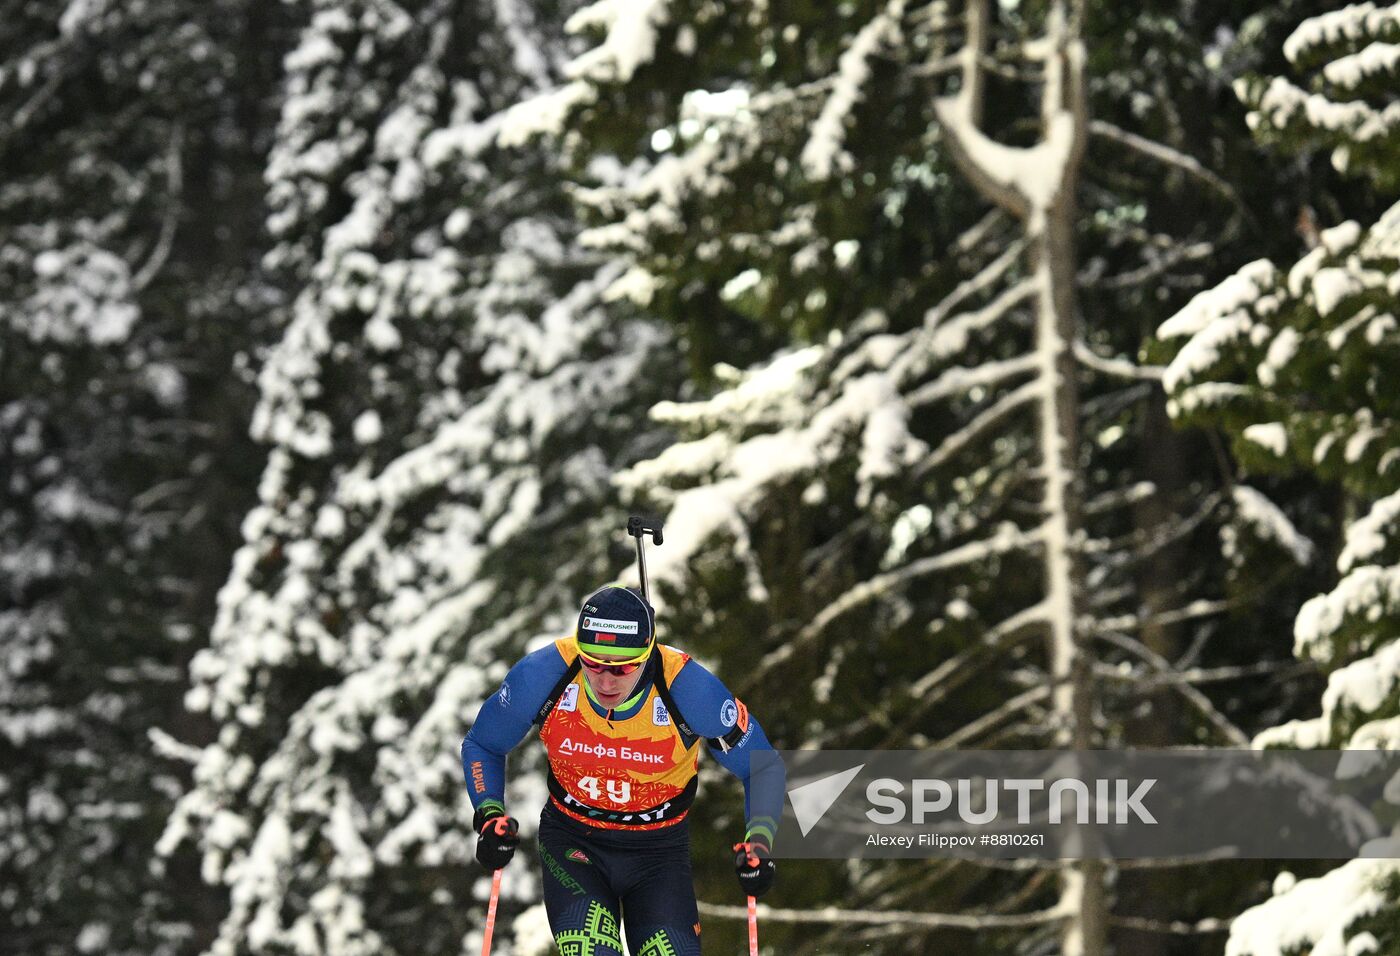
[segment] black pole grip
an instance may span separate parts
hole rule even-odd
[[[660,546],[663,542],[663,523],[661,519],[653,516],[631,515],[628,520],[627,528],[628,534],[639,539],[645,534],[650,534],[655,545]]]

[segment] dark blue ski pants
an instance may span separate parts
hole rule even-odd
[[[689,828],[686,821],[653,831],[609,831],[573,821],[547,803],[541,817],[538,842],[543,873],[544,899],[550,925],[560,956],[622,956],[621,932],[625,932],[631,956],[700,956],[700,929],[691,870]]]

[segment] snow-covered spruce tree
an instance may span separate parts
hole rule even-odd
[[[94,952],[156,956],[186,951],[208,921],[209,895],[187,880],[162,880],[147,865],[180,784],[178,768],[151,752],[149,727],[178,719],[187,662],[213,618],[214,603],[256,475],[241,466],[253,390],[230,375],[235,357],[257,327],[258,298],[247,282],[246,239],[257,227],[240,195],[260,179],[254,131],[260,119],[260,71],[276,53],[270,35],[275,20],[238,1],[152,0],[144,3],[20,3],[7,5],[0,37],[0,558],[0,950],[37,955]]]
[[[280,340],[263,359],[252,434],[269,449],[256,506],[248,513],[209,647],[193,662],[189,707],[215,721],[218,738],[197,755],[193,788],[181,798],[162,845],[168,849],[190,840],[202,850],[204,879],[227,888],[229,908],[210,953],[406,954],[478,952],[488,880],[476,863],[458,747],[476,709],[527,646],[568,633],[581,595],[616,574],[630,557],[609,473],[655,451],[659,427],[645,420],[645,408],[673,393],[676,373],[664,335],[603,302],[619,271],[606,257],[578,248],[548,153],[495,147],[503,109],[556,80],[562,15],[549,4],[317,0],[304,4],[307,26],[286,62],[285,97],[267,171],[270,277],[289,292]],[[552,944],[540,907],[515,920],[521,904],[538,897],[537,875],[524,859],[507,870],[496,946],[524,954]],[[534,751],[513,763],[509,798],[528,828],[545,792]]]
[[[1153,466],[1136,457],[1162,434],[1154,372],[1132,362],[1144,337],[1214,271],[1239,243],[1241,206],[1231,187],[1190,155],[1239,155],[1211,122],[1183,121],[1169,99],[1176,89],[1211,92],[1203,54],[1218,25],[1185,9],[1140,17],[1092,6],[1086,18],[1056,5],[837,4],[766,8],[598,2],[570,24],[596,43],[569,66],[569,83],[514,110],[504,132],[513,140],[548,132],[576,159],[577,198],[595,220],[583,241],[629,256],[633,266],[614,289],[679,327],[697,373],[711,375],[710,396],[652,410],[684,440],[620,477],[627,491],[670,514],[667,544],[652,560],[670,626],[712,655],[761,714],[778,687],[813,687],[809,700],[787,699],[772,719],[775,739],[788,746],[1031,746],[1131,739],[1122,716],[1158,687],[1184,702],[1179,718],[1151,716],[1176,742],[1247,741],[1247,737],[1196,684],[1227,674],[1174,668],[1228,602],[1189,602],[1194,586],[1215,597],[1209,563],[1174,559],[1184,573],[1147,601],[1140,586],[1168,542],[1213,541],[1227,501],[1195,467],[1176,478],[1165,513],[1151,514]],[[943,926],[979,927],[975,940],[958,931],[955,945],[1002,951],[1040,923],[1039,944],[1098,949],[1106,904],[1073,875],[1059,897],[1052,874],[950,873],[942,867],[806,867],[783,890],[789,904],[848,900],[831,933],[774,927],[791,951],[823,952],[854,938],[890,952],[923,951]],[[986,912],[967,923],[931,912],[863,930],[856,908],[902,910],[914,905]],[[1160,65],[1137,55],[1161,37],[1177,44],[1159,57],[1178,71],[1148,94],[1135,86]],[[591,182],[586,160],[616,153],[631,172],[618,186]],[[1077,164],[1091,134],[1113,171],[1095,176]],[[726,876],[699,851],[700,882],[723,901]],[[1109,121],[1089,123],[1082,100],[1090,83]],[[1073,305],[1080,284],[1094,296],[1088,322]],[[1076,215],[1076,178],[1089,179],[1087,213]],[[1251,546],[1270,547],[1245,520],[1235,530]],[[1085,77],[1085,56],[1105,73]]]
[[[1336,559],[1337,584],[1301,606],[1293,629],[1296,657],[1329,673],[1320,715],[1265,730],[1252,740],[1258,748],[1394,749],[1400,745],[1400,543],[1395,534],[1400,498],[1400,409],[1388,378],[1400,368],[1400,204],[1367,222],[1350,220],[1320,231],[1311,250],[1284,269],[1263,258],[1199,297],[1160,328],[1160,336],[1178,349],[1165,378],[1177,420],[1224,429],[1241,464],[1254,473],[1301,471],[1341,485],[1355,513]],[[1282,76],[1241,80],[1238,92],[1250,107],[1249,124],[1261,139],[1289,151],[1329,150],[1337,169],[1367,177],[1391,195],[1400,183],[1400,101],[1395,95],[1400,6],[1380,7],[1367,3],[1307,19],[1290,36],[1283,50],[1297,73],[1308,78],[1307,91]],[[1361,859],[1306,880],[1280,873],[1271,899],[1243,913],[1232,925],[1227,953],[1243,956],[1393,952],[1400,946],[1400,867],[1391,859]]]

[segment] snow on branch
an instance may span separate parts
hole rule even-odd
[[[1087,515],[1093,515],[1110,511],[1116,508],[1135,504],[1151,496],[1156,493],[1156,485],[1149,481],[1140,481],[1130,486],[1109,490],[1085,503],[1083,512]]]
[[[17,331],[22,331],[32,342],[83,343],[110,345],[124,342],[141,316],[128,264],[122,257],[91,241],[82,239],[71,245],[42,251],[33,258],[34,290],[15,309],[0,308],[0,318]]]
[[[1183,670],[1144,675],[1134,670],[1099,664],[1095,669],[1097,675],[1104,679],[1134,683],[1138,692],[1175,683],[1199,684],[1233,680],[1256,676],[1270,676],[1275,680],[1300,675],[1312,669],[1292,661],[1264,661],[1252,664],[1213,668],[1191,668]]]
[[[1079,282],[1086,287],[1101,289],[1120,289],[1143,285],[1157,280],[1179,264],[1186,261],[1196,261],[1208,259],[1215,254],[1217,247],[1214,243],[1201,241],[1192,243],[1173,243],[1162,249],[1154,249],[1149,246],[1148,251],[1153,254],[1146,264],[1127,272],[1108,277],[1100,278],[1101,273],[1092,267],[1081,272]]]
[[[989,327],[1034,296],[1038,290],[1034,279],[1024,279],[1003,292],[994,300],[979,310],[959,315],[945,323],[940,320],[945,313],[941,308],[933,310],[926,317],[921,338],[927,340],[927,348],[918,350],[928,354],[917,359],[911,357],[911,363],[931,357],[937,359],[947,358],[963,349],[972,333]],[[910,369],[918,367],[911,364]]]
[[[1076,358],[1085,365],[1109,376],[1131,380],[1161,381],[1164,367],[1140,365],[1127,359],[1101,357],[1090,348],[1084,341],[1076,339],[1074,343],[1074,353]]]
[[[928,745],[925,749],[936,750],[951,750],[976,740],[979,735],[995,727],[1005,719],[1049,697],[1055,688],[1049,682],[1039,684],[1008,700],[1000,706],[941,739]]]
[[[1363,565],[1348,572],[1330,592],[1313,597],[1303,605],[1295,622],[1294,635],[1294,651],[1297,656],[1326,665],[1347,654],[1338,652],[1348,625],[1361,625],[1362,632],[1369,635],[1380,633],[1373,627],[1366,627],[1364,622],[1378,620],[1381,614],[1400,610],[1400,566]]]
[[[1029,353],[1017,358],[988,362],[972,367],[957,366],[949,369],[933,381],[922,386],[909,394],[906,400],[911,409],[967,392],[974,387],[989,387],[999,385],[1019,376],[1037,370],[1039,360],[1037,356]]]
[[[1337,569],[1345,574],[1365,564],[1376,563],[1381,554],[1396,543],[1395,529],[1400,529],[1400,491],[1381,498],[1373,503],[1368,513],[1360,519],[1351,523],[1346,530],[1346,543],[1337,561]]]
[[[1356,43],[1369,36],[1379,35],[1386,31],[1395,32],[1400,31],[1400,3],[1387,7],[1378,7],[1374,2],[1363,2],[1304,20],[1285,41],[1283,49],[1286,59],[1295,64],[1318,55],[1328,55],[1333,47]]]
[[[1005,651],[1018,641],[1035,633],[1035,629],[1048,621],[1048,605],[1040,602],[1009,617],[982,635],[980,639],[919,678],[896,698],[889,694],[871,711],[856,721],[809,742],[818,746],[828,746],[835,738],[851,739],[874,727],[891,727],[894,709],[901,699],[915,701],[913,710],[904,714],[899,723],[879,746],[883,747],[896,746],[907,738],[903,732],[911,723],[934,706],[950,691],[970,675],[973,665],[987,658],[988,652]]]
[[[1013,390],[973,418],[969,423],[947,438],[930,454],[918,463],[917,475],[922,476],[944,464],[961,451],[979,439],[1010,415],[1041,398],[1047,386],[1042,377],[1038,378]]]
[[[1327,64],[1322,71],[1325,79],[1340,91],[1351,92],[1368,82],[1380,78],[1393,78],[1400,67],[1400,44],[1376,42],[1370,44],[1361,51],[1341,57]]]
[[[203,753],[201,748],[185,744],[159,728],[150,728],[147,732],[148,738],[152,745],[154,752],[160,756],[194,766],[198,764]]]
[[[897,44],[901,41],[900,20],[903,14],[904,0],[891,0],[886,9],[879,13],[860,30],[840,57],[834,88],[812,128],[810,136],[801,154],[801,164],[808,177],[816,182],[828,179],[836,168],[845,173],[853,167],[853,160],[842,147],[845,136],[844,125],[861,94],[861,86],[867,81],[869,74],[868,61],[884,43]]]
[[[810,909],[781,909],[758,904],[759,920],[780,923],[828,923],[882,925],[894,924],[934,928],[954,928],[974,930],[1038,926],[1057,922],[1066,916],[1060,906],[1024,914],[944,914],[909,911],[886,910],[879,912],[840,909],[833,906]],[[747,920],[747,909],[743,906],[714,904],[700,902],[700,913],[710,917],[741,920]]]
[[[1063,6],[1053,5],[1042,46],[1046,49],[1046,72],[1042,114],[1042,139],[1032,147],[1009,147],[992,139],[980,130],[981,58],[986,41],[986,2],[976,0],[968,4],[968,35],[964,49],[964,82],[959,93],[934,100],[935,113],[946,135],[951,157],[989,199],[1021,218],[1027,219],[1032,232],[1041,229],[1043,212],[1056,202],[1075,158],[1083,144],[1083,96],[1075,81],[1076,71],[1066,78],[1067,61],[1083,62],[1082,43],[1070,39]]]
[[[1192,157],[1169,146],[1127,131],[1103,120],[1094,120],[1088,125],[1090,133],[1127,147],[1147,157],[1182,171],[1207,185],[1232,203],[1239,205],[1240,199],[1231,186]]]
[[[1393,859],[1362,859],[1348,861],[1319,877],[1299,881],[1286,872],[1275,880],[1273,897],[1234,918],[1224,956],[1266,956],[1287,952],[1305,952],[1318,956],[1339,956],[1375,952],[1375,937],[1363,932],[1347,939],[1346,929],[1360,919],[1394,906],[1382,889],[1382,883],[1400,873],[1400,863]]]
[[[595,101],[597,94],[596,87],[581,80],[575,80],[514,104],[498,115],[488,124],[474,124],[459,130],[444,129],[435,133],[433,156],[440,161],[448,150],[448,136],[453,136],[461,145],[457,148],[468,156],[480,150],[480,146],[472,146],[493,134],[501,147],[511,148],[524,145],[536,136],[556,137],[563,132],[566,122],[574,110]],[[472,130],[481,130],[477,136],[463,136]]]
[[[1195,935],[1228,931],[1231,925],[1232,919],[1216,918],[1204,918],[1195,922],[1173,921],[1163,921],[1131,916],[1109,916],[1110,925],[1139,931],[1165,933],[1177,935]]]
[[[167,194],[164,200],[168,203],[157,240],[147,261],[131,279],[132,289],[137,292],[144,290],[159,272],[168,258],[178,223],[183,187],[183,168],[181,155],[184,138],[184,128],[178,125],[172,131],[166,154]]]
[[[775,356],[761,367],[742,372],[732,371],[730,387],[707,399],[690,402],[660,402],[651,409],[650,417],[668,425],[712,428],[725,422],[741,418],[748,422],[788,422],[796,415],[797,407],[804,405],[811,392],[805,380],[824,358],[826,350],[821,346],[808,346]],[[655,479],[659,475],[649,474],[648,479]]]
[[[1250,738],[1215,707],[1207,696],[1188,683],[1175,681],[1168,678],[1168,684],[1189,702],[1234,746],[1245,748],[1250,746]],[[1099,633],[1098,637],[1133,654],[1147,663],[1156,671],[1165,675],[1173,675],[1177,672],[1171,663],[1140,641],[1118,633]]]
[[[1252,307],[1261,298],[1277,289],[1282,276],[1268,259],[1257,259],[1217,285],[1197,294],[1175,315],[1163,322],[1156,332],[1157,339],[1176,339],[1183,336],[1195,336],[1218,319]]]
[[[1281,509],[1262,493],[1251,487],[1242,484],[1233,486],[1231,492],[1235,507],[1235,518],[1250,528],[1260,539],[1272,541],[1289,553],[1297,564],[1304,567],[1311,562],[1315,549],[1313,542],[1299,531]],[[1233,541],[1227,539],[1226,544],[1233,546]]]
[[[813,396],[814,365],[830,362],[829,348],[814,346],[780,357],[744,374],[732,369],[733,385],[711,399],[687,403],[663,402],[651,409],[654,420],[709,431],[705,437],[676,446],[615,476],[614,483],[624,491],[654,493],[669,505],[668,548],[659,551],[651,569],[653,580],[681,580],[694,553],[720,534],[728,533],[747,569],[750,592],[760,600],[765,590],[748,542],[747,515],[774,485],[818,474],[835,462],[856,456],[857,505],[865,505],[879,483],[922,458],[927,447],[909,431],[909,408],[888,373],[876,370],[841,382],[826,392]],[[747,432],[764,429],[738,442],[735,431]]]
[[[1024,239],[1009,240],[1000,234],[1000,229],[1010,221],[1005,212],[997,208],[992,208],[975,224],[959,236],[952,245],[952,250],[963,255],[973,252],[985,243],[993,248],[1014,246],[1018,249],[1024,247]]]
[[[1184,607],[1146,617],[1137,614],[1123,615],[1116,617],[1088,622],[1087,627],[1093,632],[1117,632],[1172,625],[1226,612],[1241,602],[1226,600],[1197,600]]]
[[[1322,714],[1317,724],[1322,736],[1312,746],[1356,747],[1351,737],[1362,728],[1373,725],[1376,714],[1383,714],[1385,706],[1400,686],[1400,641],[1390,641],[1374,652],[1332,672],[1322,702]],[[1268,730],[1256,740],[1256,746],[1262,745],[1261,740],[1279,739]]]
[[[1395,183],[1394,138],[1400,127],[1400,102],[1391,95],[1400,52],[1394,43],[1400,36],[1396,6],[1380,10],[1368,2],[1310,19],[1301,24],[1284,47],[1296,69],[1321,69],[1300,87],[1284,77],[1241,76],[1233,82],[1236,95],[1251,109],[1246,118],[1250,129],[1265,141],[1276,141],[1291,149],[1330,146],[1333,166],[1340,172],[1363,171],[1383,183]]]
[[[24,131],[31,121],[47,104],[59,89],[66,78],[66,71],[60,68],[53,71],[47,78],[44,83],[27,102],[13,113],[7,125],[9,134],[13,135]]]
[[[1042,536],[1040,529],[1024,531],[1007,522],[990,538],[966,544],[942,553],[921,559],[894,571],[875,576],[854,586],[835,601],[823,608],[803,630],[776,650],[765,656],[749,675],[748,686],[753,686],[769,672],[819,637],[832,622],[852,609],[893,592],[896,587],[916,578],[984,560],[989,557],[1038,544]]]
[[[937,305],[925,314],[923,326],[930,331],[938,328],[956,308],[973,295],[980,293],[1002,277],[1018,260],[1025,247],[1025,239],[1019,239],[1009,243],[1003,252],[991,263],[982,269],[974,276],[962,282]],[[989,214],[976,226],[961,236],[959,242],[966,240],[970,246],[975,245],[987,229],[1000,222],[1000,214]]]
[[[578,56],[565,67],[567,77],[602,83],[627,83],[639,67],[651,61],[655,54],[658,30],[670,20],[670,0],[598,0],[590,5],[574,13],[565,24],[566,32],[579,33],[591,28],[603,28],[606,32],[602,43]]]

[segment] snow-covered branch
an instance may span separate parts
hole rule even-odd
[[[1239,198],[1231,186],[1192,157],[1166,145],[1124,130],[1104,120],[1092,120],[1089,125],[1090,133],[1127,147],[1154,160],[1179,169],[1211,187],[1232,203],[1240,204]]]
[[[1004,720],[1034,704],[1050,697],[1054,689],[1050,684],[1040,684],[1006,701],[998,707],[943,738],[928,745],[925,749],[936,750],[950,750],[976,740],[979,735],[993,728]]]
[[[1074,353],[1077,359],[1085,365],[1109,376],[1131,380],[1161,381],[1163,367],[1143,365],[1124,359],[1101,357],[1090,348],[1088,344],[1081,340],[1075,340],[1074,345]]]
[[[916,370],[931,357],[935,359],[946,358],[963,349],[972,333],[988,328],[1019,306],[1035,296],[1036,284],[1028,279],[1017,283],[1003,292],[987,305],[970,313],[962,314],[946,322],[942,321],[947,312],[941,305],[926,315],[923,334],[927,354],[911,355],[901,369]],[[1004,255],[980,276],[970,282],[990,281],[991,270],[1008,266],[1012,258]],[[965,289],[969,292],[976,290],[966,284],[952,294],[957,295]]]
[[[924,323],[925,329],[936,330],[967,298],[980,293],[997,281],[1019,260],[1025,248],[1025,241],[1020,239],[1010,243],[998,257],[973,276],[963,281],[936,306],[926,313]],[[962,238],[972,242],[977,241],[969,238],[998,221],[999,214],[988,214],[978,226],[964,234]],[[1003,308],[996,310],[998,314],[1013,305],[1027,292],[1024,288],[1014,287],[1010,292],[1003,293],[1001,300],[1009,303]],[[1017,292],[1018,296],[1011,296],[1011,292]]]
[[[1217,250],[1217,244],[1209,242],[1198,242],[1187,244],[1174,240],[1157,255],[1152,255],[1144,265],[1124,273],[1106,277],[1102,277],[1102,270],[1085,269],[1078,278],[1082,286],[1102,290],[1112,290],[1128,288],[1154,282],[1182,262],[1209,259]]]
[[[809,139],[801,154],[801,163],[809,178],[816,182],[828,179],[834,171],[849,172],[854,166],[854,161],[843,148],[846,121],[861,96],[861,88],[869,76],[869,59],[886,43],[898,43],[901,38],[900,22],[904,9],[904,0],[890,0],[886,7],[859,31],[839,59],[835,85],[818,118],[812,125]]]
[[[42,109],[58,90],[66,77],[62,67],[55,69],[36,92],[14,113],[8,124],[8,133],[13,134],[23,131],[29,124],[35,115]]]
[[[1228,931],[1232,918],[1205,918],[1194,922],[1153,920],[1145,918],[1129,916],[1109,916],[1110,925],[1139,931],[1165,933],[1177,935],[1195,935]]]
[[[1169,685],[1185,698],[1234,746],[1245,748],[1250,747],[1250,738],[1214,706],[1208,697],[1188,683],[1169,681]],[[1101,633],[1098,637],[1133,654],[1148,663],[1156,672],[1167,675],[1174,674],[1175,669],[1170,662],[1138,640],[1117,633]]]
[[[1083,148],[1083,91],[1078,81],[1078,71],[1065,61],[1074,59],[1076,68],[1083,55],[1077,41],[1069,40],[1063,5],[1052,6],[1045,41],[1046,72],[1042,104],[1042,138],[1032,147],[1009,147],[988,137],[980,128],[983,65],[981,61],[986,41],[987,14],[985,1],[975,0],[968,4],[963,86],[957,94],[935,100],[934,107],[954,161],[987,198],[1027,222],[1032,233],[1043,226],[1040,216],[1056,202]]]
[[[166,156],[167,170],[167,193],[165,197],[166,211],[157,240],[147,261],[131,279],[132,291],[137,292],[144,290],[159,272],[169,256],[182,207],[180,202],[183,191],[183,167],[181,154],[184,138],[184,128],[177,125],[172,132]]]
[[[1238,605],[1240,601],[1228,600],[1198,600],[1184,607],[1146,617],[1133,614],[1086,622],[1084,626],[1095,632],[1120,632],[1143,628],[1168,626],[1225,612]]]
[[[897,725],[892,721],[898,702],[889,694],[872,710],[851,724],[832,731],[809,742],[821,746],[829,746],[834,739],[853,739],[875,727],[893,728],[878,747],[892,747],[907,739],[907,732],[910,726],[954,689],[975,674],[975,665],[987,660],[990,654],[1005,651],[1020,640],[1033,634],[1047,619],[1047,606],[1042,601],[1011,616],[983,634],[979,640],[925,674],[899,695],[899,699],[915,702],[913,708],[902,714]]]
[[[969,423],[947,438],[917,465],[916,474],[922,476],[941,466],[965,448],[984,436],[1004,420],[1018,410],[1033,403],[1043,395],[1046,385],[1038,378],[1013,390],[973,418]]]
[[[754,687],[773,669],[816,640],[834,620],[853,609],[892,592],[899,586],[919,577],[978,562],[993,556],[1036,545],[1042,536],[1039,530],[1024,531],[1007,524],[991,538],[969,543],[939,554],[921,559],[894,571],[873,577],[855,586],[820,611],[806,627],[776,650],[766,655],[751,672],[745,686]]]
[[[1280,677],[1296,676],[1313,671],[1311,666],[1292,661],[1266,661],[1253,664],[1213,668],[1193,668],[1145,675],[1133,669],[1126,670],[1106,664],[1095,666],[1095,674],[1102,679],[1135,684],[1139,692],[1174,683],[1200,684],[1234,680],[1246,677],[1265,675]]]
[[[952,249],[960,254],[968,254],[984,243],[990,243],[999,239],[998,230],[1010,221],[1007,215],[1002,209],[992,208],[975,224],[963,233],[954,241]],[[1024,241],[1020,238],[1003,243],[1008,251],[1012,247],[1019,249],[1024,248]]]
[[[1058,922],[1066,915],[1057,907],[1024,914],[946,914],[911,911],[888,911],[876,912],[825,907],[807,910],[774,908],[759,903],[758,914],[760,922],[787,923],[833,923],[873,925],[894,924],[934,928],[954,928],[974,930],[1035,926]],[[747,920],[747,907],[700,902],[701,915],[724,919]]]
[[[1089,515],[1101,514],[1120,507],[1133,505],[1156,493],[1156,486],[1150,481],[1141,481],[1129,486],[1111,489],[1086,502],[1084,508],[1084,514]]]
[[[1119,568],[1137,564],[1190,535],[1219,508],[1224,499],[1221,493],[1213,493],[1204,498],[1194,511],[1184,518],[1175,518],[1166,525],[1148,529],[1138,528],[1120,537],[1109,539],[1090,539],[1081,546],[1082,553],[1093,556],[1101,564]]]

